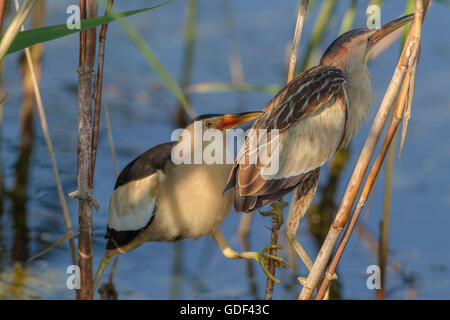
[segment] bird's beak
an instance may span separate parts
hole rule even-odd
[[[412,20],[414,16],[414,13],[409,15],[404,16],[385,24],[379,29],[377,30],[370,36],[368,46],[372,47],[382,39],[386,36],[404,25]]]
[[[251,121],[260,116],[263,112],[247,112],[245,113],[229,114],[222,116],[220,121],[216,124],[214,128],[217,129],[222,130],[234,128],[244,123]]]

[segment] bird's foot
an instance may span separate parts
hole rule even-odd
[[[272,209],[271,209],[267,211],[263,211],[259,210],[258,212],[263,216],[265,217],[270,216],[276,216],[278,220],[278,222],[280,226],[284,223],[283,212],[285,207],[289,205],[290,204],[282,200],[276,202],[271,205]]]
[[[297,279],[303,287],[304,286],[306,285],[307,277],[303,277],[301,276],[297,278]]]
[[[330,288],[331,281],[339,279],[336,273],[331,274],[331,276],[327,271],[320,279],[321,282],[326,276],[330,282],[328,285],[328,287],[324,296],[323,300],[329,300],[329,296]],[[298,277],[297,280],[299,281],[302,286],[306,286],[307,281],[307,277]]]
[[[338,277],[336,273],[330,274],[327,271],[321,278],[321,280],[322,282],[324,278],[327,278],[329,281],[327,288],[323,297],[322,300],[329,300],[330,298],[330,292],[331,284],[333,280],[337,280],[338,278]]]
[[[275,266],[281,268],[285,268],[289,267],[289,265],[283,258],[272,255],[267,252],[271,249],[279,249],[283,248],[279,245],[268,245],[260,252],[251,252],[250,258],[254,259],[255,260],[259,263],[263,270],[263,271],[267,277],[271,279],[278,284],[281,282],[277,279],[271,274],[266,265],[268,264],[268,260],[271,259],[275,260]]]
[[[336,280],[338,279],[338,275],[335,273],[334,272],[331,276],[329,273],[327,273],[320,278],[322,280],[326,277],[331,281]],[[306,283],[307,277],[301,277],[301,276],[296,279],[304,286]]]

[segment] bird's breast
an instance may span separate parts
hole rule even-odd
[[[167,183],[161,188],[157,203],[157,210],[154,220],[151,225],[153,238],[148,240],[161,241],[171,241],[180,240],[188,238],[198,238],[202,236],[211,234],[221,223],[226,216],[230,213],[232,206],[232,192],[222,197],[222,190],[226,182],[232,165],[182,165],[176,166],[173,170],[173,174],[167,177]]]
[[[320,112],[307,117],[284,132],[280,134],[280,141],[279,170],[275,178],[289,177],[308,172],[323,165],[336,151],[340,143],[344,131],[345,121],[345,107],[341,100],[335,100],[337,101]]]

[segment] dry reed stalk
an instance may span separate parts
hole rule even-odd
[[[306,48],[303,60],[301,64],[300,70],[303,71],[313,66],[313,56],[314,51],[322,38],[327,28],[328,23],[331,19],[337,0],[323,0],[322,4],[318,14],[316,18],[308,45]]]
[[[0,33],[2,33],[3,27],[4,15],[6,6],[6,2],[7,1],[3,0],[1,1],[0,2]]]
[[[422,23],[430,2],[426,0],[425,1],[417,0],[416,3],[416,17],[409,33],[406,43],[413,41],[418,42],[414,44],[416,51],[412,53],[409,62],[409,67],[406,74],[395,113],[394,114],[390,130],[386,136],[385,140],[394,138],[389,136],[391,130],[396,131],[404,109],[407,109],[412,103],[412,97],[414,90],[415,78],[419,56],[419,52],[420,42]],[[338,264],[346,245],[355,225],[369,193],[373,186],[374,181],[368,181],[372,175],[374,180],[379,169],[376,166],[377,162],[375,162],[359,199],[358,204],[354,211],[352,218],[348,226],[336,252],[331,262],[327,273],[332,271]],[[321,298],[321,292],[327,285],[327,279],[325,278],[322,284],[317,297],[315,298]],[[382,154],[383,150],[381,148],[379,157],[383,157],[380,160],[380,167],[385,155]]]
[[[307,7],[308,9],[309,0],[299,0],[297,20],[293,39],[291,49],[289,70],[287,79],[287,83],[293,80],[295,76],[295,72],[297,57],[297,50],[301,37],[303,26],[304,21],[306,17]],[[278,221],[278,217],[274,215],[272,219],[271,238],[270,245],[276,245],[278,241],[278,232],[281,227],[281,223],[282,222]],[[265,293],[265,300],[271,300],[273,295],[274,281],[268,277],[267,278]],[[272,259],[269,259],[268,264],[268,269],[271,274],[275,276],[276,267],[275,265],[276,261]],[[270,249],[269,253],[275,256],[278,249]]]
[[[34,120],[35,116],[34,105],[35,97],[32,76],[26,60],[25,55],[20,57],[20,70],[22,74],[22,101],[20,106],[18,156],[14,166],[14,183],[12,188],[9,192],[12,204],[11,211],[13,219],[14,237],[11,253],[11,258],[13,262],[25,262],[29,256],[28,243],[29,238],[28,233],[26,204],[28,197],[29,181],[29,177],[33,147],[34,127]],[[31,27],[34,28],[42,26],[45,14],[45,0],[37,2],[32,10],[31,17]],[[34,70],[39,86],[41,70],[41,58],[43,50],[42,44],[37,44],[30,48],[30,52],[32,57]],[[18,1],[15,8],[19,7]]]
[[[237,35],[232,6],[230,1],[226,0],[221,0],[222,10],[222,15],[223,23],[227,45],[229,68],[232,84],[245,82],[245,75],[242,60],[239,51],[239,47],[237,41],[236,42]],[[245,230],[246,222],[248,226],[252,216],[242,215],[238,230],[244,232],[240,234],[241,239],[247,235],[249,230]],[[237,101],[236,106],[239,111],[242,106],[246,105],[246,96],[240,92],[236,92]]]
[[[95,95],[94,99],[95,103],[93,124],[92,143],[91,164],[91,168],[90,183],[93,187],[93,182],[95,170],[96,158],[98,143],[98,139],[100,124],[101,103],[103,80],[104,58],[105,45],[106,39],[106,35],[108,24],[103,24],[100,30],[98,50],[97,71],[95,85]],[[105,10],[105,16],[110,14],[111,9],[113,5],[114,0],[109,0],[107,6]]]
[[[335,219],[314,264],[304,287],[299,296],[299,299],[310,299],[317,284],[324,270],[339,236],[343,229],[347,221],[350,212],[362,183],[364,177],[388,116],[398,96],[407,71],[414,69],[417,64],[420,38],[420,31],[424,13],[422,1],[425,1],[427,8],[430,1],[424,0],[416,0],[416,15],[412,26],[410,29],[406,43],[388,88],[379,109],[368,137],[358,160]],[[341,256],[351,231],[349,231],[346,237],[342,239],[341,244],[338,248],[330,266],[323,281],[316,299],[322,299],[330,281],[328,275],[333,274]],[[368,194],[375,180],[377,175],[373,174],[368,177],[366,193]],[[355,209],[361,210],[367,198],[362,194]],[[377,160],[381,163],[385,157],[380,154]],[[382,147],[388,147],[390,143],[386,139]],[[354,215],[354,221],[355,224],[358,216]],[[392,128],[390,128],[387,137],[391,134]],[[369,188],[368,184],[372,184]]]
[[[244,83],[245,79],[243,65],[236,39],[236,32],[232,8],[228,0],[221,0],[223,23],[228,50],[228,56],[231,80],[231,84],[240,83]],[[240,239],[243,250],[248,251],[250,250],[248,237],[252,218],[252,213],[241,215],[237,233]],[[247,273],[250,283],[250,291],[256,293],[256,284],[253,280],[254,276],[253,268],[251,260],[245,260]],[[241,94],[238,94],[238,105],[245,105],[245,96]]]
[[[104,105],[106,128],[107,126],[108,137],[113,165],[114,175],[117,180],[118,174],[118,169],[116,155],[113,138],[111,125],[108,108],[106,104]],[[114,260],[110,275],[108,279],[108,283],[107,284],[109,289],[109,293],[113,292],[115,289],[113,282],[113,279],[117,265],[119,256],[116,256]],[[116,299],[117,297],[117,292],[116,294]],[[99,290],[100,292],[100,287]],[[102,299],[103,301],[103,296]]]
[[[401,136],[398,157],[401,157],[404,147],[406,136],[409,120],[411,116],[411,109],[412,103],[409,103],[406,107],[403,118],[403,123]],[[411,71],[413,72],[410,78],[412,88],[415,84],[416,74],[416,68]],[[414,90],[413,90],[409,92],[408,96],[408,100],[412,102],[413,94]],[[424,10],[424,15],[425,15],[428,8],[429,2],[427,2],[423,8]],[[420,34],[421,30],[416,31]],[[408,3],[408,6],[410,6],[410,3]],[[421,26],[417,26],[420,27],[421,29]]]
[[[104,105],[105,115],[105,120],[107,128],[109,145],[110,145],[110,149],[113,163],[114,175],[116,179],[118,176],[118,170],[116,154],[114,144],[112,133],[111,125],[108,108],[106,104]]]
[[[197,27],[198,4],[197,0],[190,0],[187,2],[186,9],[184,30],[184,54],[183,54],[181,86],[182,93],[187,101],[189,102],[189,96],[186,90],[191,81],[195,55],[195,50]],[[177,125],[181,127],[185,127],[187,123],[186,112],[181,102],[180,102],[175,120]]]
[[[385,288],[386,270],[388,250],[388,243],[390,223],[392,196],[392,184],[394,169],[396,148],[397,132],[393,137],[393,142],[390,143],[386,161],[384,166],[385,168],[383,192],[383,206],[382,219],[379,226],[378,253],[377,251],[378,261],[378,265],[380,269],[380,289],[376,289],[376,294],[375,296],[377,300],[385,300]],[[406,76],[407,78],[409,73],[407,70],[401,93],[403,93],[406,82]],[[390,115],[388,122],[393,121],[393,114]],[[371,195],[369,194],[367,198]]]
[[[19,158],[23,156],[24,160],[28,157],[28,163],[31,154],[33,137],[34,137],[34,131],[33,127],[34,119],[34,107],[33,103],[34,97],[33,81],[29,69],[25,67],[23,70],[23,99],[20,112],[20,138],[21,142],[20,149],[20,154]],[[42,43],[31,46],[30,51],[33,61],[33,65],[37,80],[39,85],[41,73],[41,60],[43,53],[43,44]],[[42,27],[44,23],[45,1],[39,1],[33,9],[31,16],[32,23],[31,26],[32,29]],[[28,171],[26,168],[23,173],[26,182],[28,175]]]
[[[378,259],[378,263],[380,270],[380,288],[376,290],[376,294],[375,296],[377,300],[385,300],[385,287],[388,258],[388,245],[390,224],[392,197],[392,183],[394,171],[396,147],[396,143],[398,134],[396,132],[390,145],[384,167],[385,167],[383,199],[383,212],[382,219],[380,223],[380,229]],[[402,43],[401,48],[402,50],[406,39],[408,31],[405,27],[396,30],[400,34],[402,34]],[[408,0],[406,5],[405,14],[410,14],[414,9],[414,0]],[[394,114],[392,112],[388,121],[391,122]],[[409,71],[406,76],[409,76]]]
[[[3,103],[6,99],[8,95],[6,92],[2,92],[3,88],[3,62],[0,62],[0,146],[2,142],[2,138],[1,131],[3,123]],[[1,156],[0,157],[0,217],[4,210],[4,203],[3,198],[4,194],[3,175]],[[6,5],[6,1],[0,1],[0,34],[4,33],[3,32],[3,24],[5,12]]]
[[[407,90],[407,80],[409,72],[407,72],[397,104],[394,118],[384,140],[379,153],[374,163],[370,172],[366,183],[360,196],[349,224],[345,231],[342,239],[335,254],[327,272],[328,273],[332,271],[337,265],[352,232],[354,228],[365,203],[373,186],[389,147],[392,141],[401,118],[396,117],[400,109],[402,112],[405,104],[405,98]],[[328,280],[325,278],[315,299],[321,299],[324,291],[328,286]]]
[[[271,236],[270,240],[270,244],[276,245],[278,242],[278,232],[281,227],[281,225],[278,220],[278,219],[275,215],[272,220]],[[268,277],[267,277],[264,300],[272,300],[273,294],[274,285],[274,281]],[[274,276],[275,276],[276,265],[274,264],[276,263],[273,259],[269,259],[268,264],[268,269],[270,273]],[[271,254],[269,255],[276,255],[276,249],[270,249],[269,253]]]
[[[232,83],[244,83],[244,73],[242,60],[239,54],[238,45],[236,39],[236,35],[235,26],[234,22],[232,9],[228,0],[222,0],[222,6],[223,20],[224,28],[226,32],[226,36],[228,44],[228,53],[230,69],[230,73],[232,81]]]
[[[73,264],[76,264],[76,254],[75,243],[73,239],[73,232],[69,214],[60,178],[55,156],[54,155],[53,147],[49,133],[47,121],[38,83],[36,74],[34,70],[33,62],[29,48],[25,48],[25,53],[28,66],[30,70],[36,101],[36,103],[45,140],[48,149],[52,167],[56,182],[57,190],[63,213],[67,230],[66,238],[70,239],[70,246]],[[19,5],[17,0],[15,0],[16,10],[20,9]],[[24,30],[22,25],[22,30]],[[59,245],[59,240],[57,242]]]
[[[32,261],[36,259],[62,244],[67,241],[69,240],[69,241],[73,242],[73,259],[75,258],[76,259],[75,249],[74,236],[72,230],[69,234],[69,232],[60,237],[57,241],[53,242],[50,246],[36,254],[31,257],[27,259],[26,263],[30,263]],[[76,260],[72,263],[76,264]]]
[[[116,256],[114,260],[108,280],[108,282],[103,287],[103,293],[101,292],[102,288],[101,286],[98,291],[100,294],[102,300],[117,300],[118,295],[113,282],[113,278],[115,273],[118,262],[119,256]],[[117,180],[118,174],[118,169],[116,155],[112,133],[111,125],[108,108],[106,104],[104,105],[106,128],[107,126],[108,139],[110,147],[111,154],[113,165],[114,175]]]
[[[81,273],[81,287],[77,292],[77,298],[81,300],[89,299],[93,299],[92,274],[92,223],[93,205],[95,201],[93,197],[93,186],[91,182],[92,146],[92,80],[94,72],[93,69],[95,59],[96,41],[96,29],[93,28],[80,32],[80,42],[78,76],[78,138],[77,161],[77,182],[78,188],[74,195],[79,201],[78,259],[78,263]],[[91,18],[97,16],[97,0],[92,0],[88,1],[84,0],[80,0],[80,19]]]
[[[15,16],[8,27],[2,38],[0,42],[0,63],[2,62],[8,50],[20,29],[30,13],[37,0],[24,0],[20,5],[17,11]]]
[[[295,31],[293,41],[291,47],[290,57],[289,68],[287,79],[287,84],[294,79],[295,75],[296,62],[297,62],[298,45],[300,40],[303,28],[304,21],[306,18],[306,14],[309,2],[309,0],[304,1],[299,2],[298,12]]]
[[[7,92],[4,92],[0,93],[0,104],[3,104],[7,97],[8,97],[8,93]]]

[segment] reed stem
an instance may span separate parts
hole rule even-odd
[[[78,75],[78,138],[77,161],[77,180],[78,188],[76,195],[79,201],[78,259],[78,263],[81,273],[81,287],[77,293],[77,298],[81,300],[93,299],[92,272],[92,242],[93,186],[91,182],[92,170],[91,172],[92,158],[92,89],[93,68],[95,59],[96,43],[96,29],[93,28],[80,32],[80,43]],[[92,0],[88,1],[84,0],[80,0],[80,13],[81,19],[91,18],[97,16],[97,0]]]
[[[304,22],[306,15],[309,2],[308,0],[300,0],[299,2],[296,25],[291,49],[289,70],[287,79],[287,83],[293,80],[295,76],[295,70],[297,58],[297,48],[300,41]],[[278,241],[278,232],[281,227],[280,221],[278,221],[278,217],[274,215],[272,219],[271,238],[270,245],[276,245]],[[267,278],[265,294],[265,300],[271,300],[273,295],[274,281],[268,277]],[[275,276],[276,267],[275,266],[276,261],[270,258],[268,264],[268,269],[271,274]],[[270,254],[275,256],[277,251],[276,249],[270,249]]]
[[[308,278],[306,285],[299,295],[299,299],[310,299],[330,257],[335,244],[347,221],[350,212],[362,183],[364,177],[390,111],[397,100],[397,106],[393,123],[389,129],[378,156],[372,168],[363,190],[360,196],[354,213],[327,271],[326,275],[333,274],[341,258],[346,245],[362,209],[372,188],[391,141],[398,125],[394,123],[399,116],[400,109],[402,114],[405,103],[401,103],[404,96],[408,90],[407,104],[411,103],[410,94],[415,88],[411,85],[418,63],[422,22],[429,4],[428,0],[416,0],[415,16],[404,47],[395,71],[375,119],[371,130],[359,158],[335,219],[331,227],[326,240],[320,251]],[[330,280],[326,276],[315,299],[322,299]],[[407,83],[407,91],[404,83]]]

